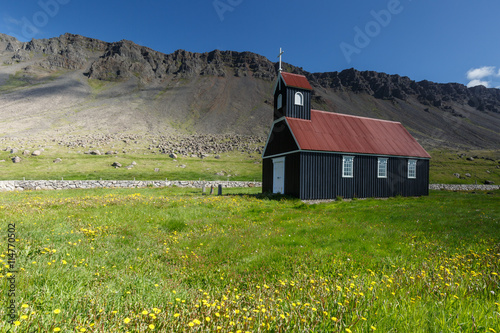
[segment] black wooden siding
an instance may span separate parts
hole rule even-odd
[[[305,119],[310,120],[311,118],[310,112],[311,108],[311,95],[310,91],[294,88],[287,87],[287,91],[286,96],[285,116],[295,118]],[[295,95],[296,91],[302,93],[303,97],[303,105],[301,106],[295,104]]]
[[[286,92],[286,88],[282,79],[279,80],[282,81],[278,83],[278,87],[276,90],[274,97],[274,121],[281,118],[285,116],[284,110],[285,110]],[[281,93],[282,97],[282,107],[279,109],[277,109],[278,102],[278,97]],[[279,89],[279,84],[281,84],[281,89]]]
[[[265,158],[263,159],[262,168],[262,189],[263,193],[272,193],[273,187],[273,166],[272,159],[270,158]],[[285,187],[286,189],[286,185],[285,183]]]
[[[378,157],[367,155],[322,153],[314,152],[297,152],[297,153],[285,155],[285,194],[294,196],[304,199],[333,199],[339,196],[346,198],[389,197],[400,195],[405,196],[417,196],[428,195],[429,159],[417,159],[417,179],[407,179],[408,160],[413,158],[401,157],[388,157],[387,178],[378,178]],[[273,192],[273,167],[272,158],[263,158],[263,192]],[[343,155],[354,156],[354,173],[352,178],[342,178],[342,159]]]
[[[428,195],[429,159],[417,159],[417,179],[407,179],[408,157],[388,157],[388,163],[387,178],[378,178],[378,156],[347,154],[338,154],[302,152],[300,163],[301,171],[300,199],[330,199],[339,196],[346,198],[386,197],[397,196],[413,196]],[[354,156],[354,172],[352,178],[342,178],[342,157],[344,156]]]

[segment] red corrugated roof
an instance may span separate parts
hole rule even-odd
[[[306,120],[287,117],[286,119],[299,145],[300,149],[304,150],[325,151],[385,155],[404,156],[430,158],[430,156],[422,147],[399,122],[388,121],[315,110],[311,110],[311,120]]]
[[[280,73],[284,80],[286,85],[289,86],[299,88],[301,89],[312,90],[312,88],[308,81],[306,77],[302,75],[288,73],[286,72],[282,72]]]

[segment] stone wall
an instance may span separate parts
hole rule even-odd
[[[212,187],[217,188],[219,184],[224,188],[247,187],[261,187],[263,183],[259,182],[225,181],[133,181],[123,180],[119,181],[113,180],[37,180],[27,180],[25,181],[0,181],[0,192],[5,191],[43,190],[85,189],[98,188],[132,188],[155,187],[165,187],[174,186],[181,187],[200,188],[204,185],[208,188]],[[496,190],[500,189],[500,185],[467,185],[463,184],[459,185],[455,184],[430,184],[429,189],[434,190],[465,191],[484,190]]]
[[[130,181],[124,180],[120,181],[112,180],[101,180],[97,181],[87,180],[41,180],[27,181],[0,181],[0,191],[48,190],[82,189],[103,188],[133,188],[156,187],[165,187],[174,186],[181,187],[202,188],[204,184],[208,189],[212,186],[216,189],[220,183],[223,188],[244,187],[260,187],[263,185],[259,182],[225,181]]]
[[[460,191],[465,191],[486,190],[484,191],[492,190],[496,190],[500,189],[500,185],[493,185],[471,184],[430,184],[429,189],[432,190],[437,190]]]

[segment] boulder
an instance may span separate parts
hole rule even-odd
[[[471,174],[470,173],[466,173],[465,176],[470,178],[471,176]]]
[[[62,159],[58,158],[57,158],[52,162],[54,163],[58,163],[62,162]]]
[[[19,163],[21,162],[21,158],[17,156],[16,155],[13,159],[12,157],[12,162],[15,163]]]
[[[177,155],[175,153],[171,153],[169,156],[170,158],[177,159]]]
[[[35,156],[40,156],[42,152],[40,150],[36,150],[30,155]]]
[[[30,151],[29,150],[25,150],[23,153],[24,156],[29,156],[30,155]]]
[[[114,162],[112,165],[113,167],[118,168],[122,167],[122,164],[118,162]]]
[[[14,148],[10,150],[10,154],[16,154],[18,151],[19,150]]]
[[[486,180],[485,179],[484,184],[488,185],[492,185],[495,184],[494,181]]]
[[[460,174],[456,173],[452,174],[457,178],[460,178]]]

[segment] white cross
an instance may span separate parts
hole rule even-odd
[[[279,71],[281,74],[282,70],[282,54],[285,52],[281,50],[283,49],[280,48],[280,53],[278,57],[279,59]]]

